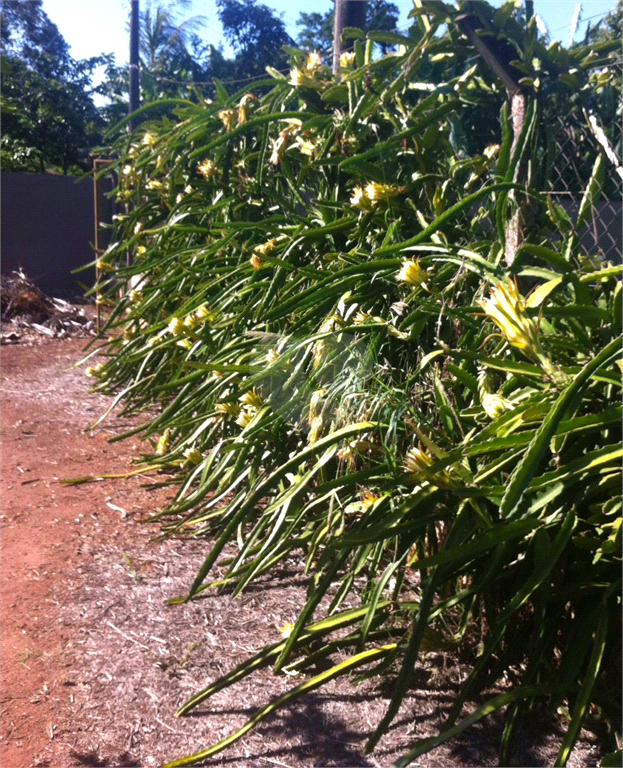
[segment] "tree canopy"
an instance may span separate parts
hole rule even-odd
[[[71,57],[68,45],[58,29],[43,10],[41,0],[24,3],[1,1],[2,94],[1,99],[3,131],[1,146],[3,168],[7,170],[34,171],[59,170],[66,174],[74,167],[87,169],[89,149],[101,141],[102,119],[92,100],[91,78],[94,68],[103,61],[98,57],[77,61]]]

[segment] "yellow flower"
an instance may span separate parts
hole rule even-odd
[[[133,289],[128,292],[127,296],[129,301],[134,304],[138,303],[142,300],[143,296],[142,292],[139,290]]]
[[[280,356],[276,349],[273,348],[268,350],[266,354],[266,362],[272,365],[279,360]]]
[[[284,639],[287,639],[291,634],[294,627],[294,623],[288,620],[280,630],[280,633]]]
[[[142,138],[141,143],[145,146],[152,146],[156,143],[157,139],[155,135],[148,131],[146,131]]]
[[[405,457],[404,466],[405,470],[411,474],[414,480],[418,480],[434,465],[435,459],[426,452],[420,444],[420,447],[410,449]],[[430,483],[440,488],[447,488],[452,486],[452,480],[449,474],[445,469],[429,475],[427,473],[424,478]]]
[[[426,271],[420,267],[420,259],[405,259],[400,270],[396,276],[396,280],[415,286],[420,286],[428,289],[427,285],[430,277]]]
[[[185,330],[184,322],[181,319],[173,317],[169,322],[167,327],[169,332],[174,336],[180,336],[184,334]]]
[[[197,165],[197,171],[203,178],[207,180],[216,174],[217,168],[214,162],[210,159],[206,159]]]
[[[164,184],[162,181],[154,180],[149,180],[146,185],[147,190],[161,191],[164,190]]]
[[[295,67],[291,69],[289,83],[296,87],[301,87],[314,90],[322,90],[325,85],[322,81],[317,80],[298,69]]]
[[[216,411],[223,416],[228,416],[232,418],[236,418],[240,412],[240,408],[237,404],[233,403],[218,403],[214,406]]]
[[[240,410],[239,414],[235,421],[237,424],[243,428],[246,428],[251,422],[258,411],[254,408],[249,408],[247,407]]]
[[[96,259],[96,268],[101,272],[105,272],[112,271],[114,268],[110,263],[103,259]]]
[[[186,339],[177,340],[176,345],[183,348],[189,351],[192,347],[192,343],[190,339],[184,338]]]
[[[322,58],[321,54],[317,51],[313,51],[308,54],[305,66],[305,69],[312,72],[319,68],[322,64]]]
[[[208,308],[207,305],[203,304],[194,311],[194,316],[198,319],[202,321],[211,321],[215,319],[215,313]]]
[[[140,256],[144,255],[147,249],[146,246],[142,245],[138,245],[136,248],[136,252],[138,256]]]
[[[189,448],[184,451],[185,463],[190,466],[198,464],[202,460],[202,455],[200,451],[195,448]]]
[[[360,186],[356,186],[350,199],[350,205],[354,206],[366,211],[372,210],[372,203],[364,188]]]
[[[229,131],[233,129],[238,113],[236,109],[226,109],[219,112],[218,116],[221,120],[226,130]]]
[[[166,454],[168,450],[170,442],[170,430],[166,428],[162,435],[158,441],[155,451],[155,455],[162,456]]]
[[[481,398],[481,403],[489,418],[494,419],[501,415],[506,411],[511,409],[515,406],[509,400],[498,394],[484,392]]]
[[[369,182],[365,188],[365,193],[368,199],[372,202],[386,201],[404,192],[404,187],[379,183]]]
[[[355,52],[343,52],[340,56],[340,68],[344,69],[353,67],[355,63]]]
[[[298,149],[303,155],[313,158],[316,148],[315,143],[309,140],[303,139],[300,136],[297,140],[296,145]]]
[[[99,363],[94,366],[90,366],[86,368],[85,373],[87,376],[92,378],[97,377],[100,375],[103,368],[103,364]]]
[[[193,313],[188,314],[183,321],[185,328],[192,332],[197,326],[201,324],[201,320]]]
[[[239,398],[239,402],[246,406],[254,408],[259,408],[264,403],[263,399],[259,393],[258,394],[254,387],[253,389],[246,392]]]
[[[525,298],[519,294],[516,284],[509,278],[507,284],[501,282],[491,288],[490,298],[477,302],[487,315],[500,329],[507,342],[521,351],[530,359],[540,364],[543,362],[543,355],[539,339],[539,329],[535,322],[527,315]]]

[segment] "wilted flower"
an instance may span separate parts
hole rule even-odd
[[[243,96],[239,103],[238,112],[238,124],[241,125],[247,122],[248,114],[248,105],[254,101],[258,101],[257,97],[253,94],[249,93]]]
[[[312,421],[310,427],[310,431],[308,437],[308,441],[309,445],[315,445],[319,438],[321,434],[323,425],[323,420],[321,416],[316,416]]]
[[[527,315],[525,298],[518,293],[517,284],[509,278],[507,284],[500,282],[492,288],[490,298],[477,302],[487,315],[500,329],[506,341],[520,350],[530,359],[540,364],[543,364],[543,355],[539,337],[539,329],[535,322]]]
[[[127,295],[129,301],[134,304],[138,303],[142,300],[143,296],[142,291],[134,289],[131,289]]]
[[[127,164],[123,166],[122,171],[122,175],[128,177],[132,175],[133,175],[133,169],[132,165],[128,164]]]
[[[326,388],[320,388],[313,393],[310,400],[308,422],[311,426],[313,420],[321,413],[323,400],[326,394]]]
[[[232,130],[235,124],[238,114],[237,109],[226,109],[219,112],[218,116],[221,120],[227,132],[228,131]]]
[[[207,158],[197,165],[197,171],[203,178],[207,180],[216,174],[217,168],[213,160]]]
[[[280,357],[279,352],[275,349],[271,347],[266,354],[266,360],[269,364],[273,364],[278,361]]]
[[[308,54],[305,66],[306,71],[314,71],[320,67],[322,63],[322,58],[321,54],[317,51],[313,51]]]
[[[344,69],[353,67],[355,63],[355,53],[351,51],[349,52],[343,52],[340,56],[340,68]]]
[[[190,339],[186,338],[185,339],[181,339],[176,342],[176,345],[183,348],[189,351],[192,347],[192,343]]]
[[[291,143],[302,124],[301,120],[296,118],[291,118],[285,121],[288,123],[279,133],[279,137],[273,142],[273,150],[268,162],[274,165],[278,165],[287,148]]]
[[[258,245],[254,248],[254,252],[260,255],[267,255],[273,251],[277,244],[277,238],[272,238],[265,243]]]
[[[166,428],[162,435],[158,441],[155,451],[155,455],[161,456],[166,454],[168,450],[170,441],[170,430]]]
[[[134,235],[138,235],[143,229],[143,225],[141,221],[138,221],[135,225],[133,231]]]
[[[264,265],[264,261],[255,253],[253,253],[250,258],[249,261],[253,268],[257,270],[261,269]]]
[[[367,490],[362,493],[362,506],[365,511],[374,505],[378,501],[382,498],[382,496]]]
[[[428,283],[430,276],[425,270],[421,268],[419,259],[405,259],[400,270],[396,276],[396,280],[415,286],[421,286],[428,290]]]

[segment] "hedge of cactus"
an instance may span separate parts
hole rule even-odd
[[[417,742],[398,764],[405,765],[495,711],[506,710],[501,759],[505,761],[520,714],[540,700],[569,715],[557,762],[564,766],[588,712],[616,729],[620,718],[621,268],[581,252],[578,233],[591,211],[607,161],[596,151],[576,221],[539,191],[547,122],[537,92],[529,94],[526,127],[515,146],[503,89],[454,26],[455,7],[422,1],[414,34],[409,38],[379,33],[377,39],[398,45],[397,52],[375,60],[372,39],[356,39],[354,54],[343,56],[339,83],[317,56],[291,50],[292,68],[230,95],[219,83],[214,102],[175,102],[175,119],[150,122],[118,142],[119,200],[128,202],[107,252],[99,259],[101,300],[114,306],[97,347],[108,359],[90,372],[128,413],[146,413],[131,432],[145,438],[144,469],[164,471],[175,492],[171,504],[157,516],[166,532],[205,538],[206,559],[184,600],[199,599],[209,589],[227,589],[236,594],[294,554],[310,576],[306,601],[286,635],[181,705],[180,716],[259,667],[301,671],[303,682],[258,712],[244,728],[197,754],[171,761],[170,766],[194,764],[225,748],[277,708],[341,675],[393,676],[393,697],[367,748],[377,745],[398,711],[423,649],[474,649],[471,668],[440,735]],[[514,2],[503,7],[504,17],[485,3],[469,4],[513,42],[526,68],[538,66],[541,86],[582,117],[576,101],[592,75],[582,64],[600,55],[607,67],[607,48],[569,52],[545,47],[516,19]],[[534,221],[510,268],[504,262],[505,233],[518,201],[529,199]],[[514,682],[465,718],[462,704],[505,678]],[[562,52],[579,82],[572,92],[560,74]],[[320,658],[335,660],[319,675],[306,672]],[[213,567],[225,563],[226,577],[214,580]]]

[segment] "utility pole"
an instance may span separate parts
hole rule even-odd
[[[139,58],[139,0],[131,0],[130,37],[129,83],[129,114],[134,113],[139,107],[139,89],[140,81]],[[130,130],[133,131],[137,126],[139,121],[135,118],[130,120]]]
[[[342,48],[342,43],[341,38],[343,30],[347,27],[359,28],[365,32],[366,26],[367,0],[335,0],[333,52],[333,71],[336,77],[339,78],[340,72],[340,57],[343,52],[352,50],[353,46],[352,40]]]

